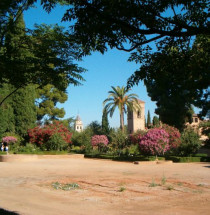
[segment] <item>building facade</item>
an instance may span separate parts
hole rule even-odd
[[[145,130],[145,102],[140,100],[138,100],[139,104],[140,104],[141,110],[135,111],[128,111],[127,119],[127,123],[128,133],[131,134],[137,131],[138,130]]]

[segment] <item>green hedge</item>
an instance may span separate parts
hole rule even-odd
[[[197,157],[199,156],[191,157],[184,157],[170,156],[171,157],[166,157],[166,160],[172,160],[174,162],[183,162],[181,163],[190,162],[210,162],[210,157]]]
[[[104,159],[108,159],[116,161],[155,161],[156,157],[154,156],[117,156],[102,154],[85,154],[84,157],[87,158],[95,158]],[[158,157],[158,160],[165,160],[165,158],[163,157]]]
[[[85,154],[84,157],[87,158],[95,158],[104,159],[108,159],[116,161],[155,161],[156,157],[154,156],[117,156],[102,154]],[[181,163],[190,162],[210,162],[210,157],[203,156],[201,157],[197,156],[193,157],[181,157],[173,156],[170,156],[166,157],[158,157],[158,160],[171,160],[174,162],[183,162]]]

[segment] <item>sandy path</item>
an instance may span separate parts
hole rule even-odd
[[[210,208],[210,163],[190,163],[182,164],[178,163],[168,164],[141,163],[137,166],[132,163],[76,158],[56,158],[41,159],[29,162],[0,162],[0,207],[11,211],[15,211],[19,214],[24,215],[97,215],[114,215],[127,214],[131,215],[144,214],[171,214],[177,215],[186,214],[209,214]],[[58,181],[60,183],[77,183],[81,189],[66,191],[54,189],[51,184]],[[151,188],[152,183],[160,185]],[[163,178],[167,179],[164,185]],[[120,193],[120,189],[125,189]]]

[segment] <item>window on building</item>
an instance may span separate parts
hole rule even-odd
[[[77,129],[79,129],[79,126],[77,126]]]
[[[137,111],[137,118],[141,118],[141,114],[140,111]]]
[[[194,118],[195,123],[199,122],[198,121],[198,118]]]

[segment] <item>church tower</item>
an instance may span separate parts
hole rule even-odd
[[[135,111],[128,111],[127,120],[128,133],[131,134],[137,131],[138,130],[145,130],[145,102],[140,100],[138,100],[139,104],[140,104],[141,110]]]
[[[80,132],[84,131],[83,130],[83,123],[79,115],[78,115],[75,121],[75,127],[74,125],[75,131]]]

